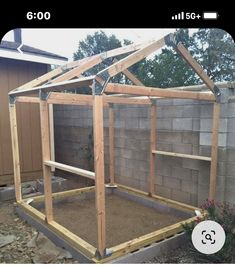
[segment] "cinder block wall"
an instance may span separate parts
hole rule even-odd
[[[210,156],[212,118],[213,104],[203,101],[172,99],[158,99],[157,104],[157,134],[156,149],[173,152]],[[149,172],[149,153],[150,121],[149,116],[150,110],[147,106],[121,105],[114,105],[115,128],[114,135],[115,157],[115,180],[120,183],[146,191]],[[190,204],[199,205],[208,197],[210,162],[159,155],[156,158],[156,170],[155,189],[156,193],[165,197]],[[67,106],[55,105],[54,113],[55,121],[56,161],[63,163],[70,164],[81,168],[90,169],[88,162],[86,149],[89,142],[88,136],[92,131],[92,109],[84,106]],[[217,181],[217,200],[235,203],[235,103],[225,101],[221,105],[221,114],[219,136],[219,151]],[[105,107],[104,114],[105,172],[107,182],[109,178],[108,112]],[[228,95],[228,89],[222,91]]]

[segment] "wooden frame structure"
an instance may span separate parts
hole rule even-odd
[[[111,248],[112,256],[107,256],[105,232],[105,193],[103,115],[103,107],[109,107],[109,131],[110,185],[146,198],[159,201],[181,209],[193,212],[197,208],[155,195],[154,189],[155,171],[155,155],[157,154],[194,159],[211,162],[209,194],[210,199],[215,199],[219,119],[220,115],[220,91],[182,44],[176,42],[172,33],[159,40],[153,40],[147,43],[122,47],[74,62],[69,63],[50,72],[10,92],[9,97],[9,107],[11,123],[12,142],[16,199],[18,206],[34,217],[68,242],[82,253],[96,262],[105,262],[178,232],[182,231],[182,222],[162,229]],[[200,156],[161,151],[157,150],[156,137],[156,98],[174,98],[204,100],[214,103],[211,157]],[[148,193],[120,185],[115,185],[114,176],[114,117],[113,104],[147,105],[151,107],[150,130],[150,168]],[[90,171],[56,162],[53,158],[54,143],[53,138],[53,130],[50,120],[50,112],[52,104],[75,105],[93,105],[94,151],[95,172]],[[31,206],[22,198],[17,127],[16,114],[16,102],[34,103],[40,105],[40,113],[43,161],[43,168],[45,191],[44,196],[35,197],[35,200],[45,200],[45,215]],[[175,49],[200,77],[208,89],[207,91],[193,91],[179,90],[172,88],[161,89],[161,88],[146,87],[127,69],[132,65],[143,59],[164,45],[168,45]],[[98,245],[97,249],[85,241],[54,221],[52,203],[53,199],[79,194],[88,191],[95,191],[98,233]],[[51,186],[51,174],[55,168],[63,170],[86,177],[95,181],[95,186],[58,193],[52,193]],[[108,58],[126,54],[132,53],[120,60],[116,60],[110,66],[93,76],[81,77],[83,73]],[[126,75],[133,85],[116,84],[110,83],[110,79],[120,73]],[[76,87],[92,87],[92,95],[68,93],[64,91]],[[185,222],[192,222],[196,217],[192,217]]]

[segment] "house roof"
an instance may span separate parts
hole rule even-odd
[[[28,61],[37,62],[48,64],[53,64],[60,65],[65,64],[68,60],[67,58],[56,54],[39,49],[29,46],[15,42],[7,41],[2,41],[0,44],[0,57],[6,58],[10,58],[15,59]]]

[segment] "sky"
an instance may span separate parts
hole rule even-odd
[[[169,33],[174,33],[175,29],[116,29],[44,29],[26,29],[22,28],[22,40],[23,44],[27,45],[60,55],[69,58],[69,61],[72,61],[73,53],[78,50],[78,45],[79,41],[84,40],[88,34],[93,34],[95,31],[102,30],[109,36],[113,34],[120,40],[127,39],[131,40],[135,43],[139,43],[154,39],[158,39]],[[9,31],[3,38],[3,40],[13,41],[13,31]]]

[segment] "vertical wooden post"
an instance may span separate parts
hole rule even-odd
[[[50,143],[51,159],[53,161],[55,161],[55,155],[54,138],[54,117],[53,108],[53,104],[49,104],[49,116],[50,132]],[[51,171],[54,172],[55,172],[55,167],[51,167]]]
[[[94,95],[94,99],[93,116],[94,140],[94,155],[95,177],[95,183],[96,205],[97,224],[98,230],[98,251],[102,258],[105,254],[106,241],[105,226],[105,190],[104,167],[104,148],[103,125],[103,96]]]
[[[19,202],[22,200],[21,185],[20,163],[19,152],[18,138],[17,125],[16,109],[16,105],[14,104],[9,104],[10,126],[11,128],[12,152],[13,160],[14,180],[15,188],[15,193],[16,201]]]
[[[45,203],[46,220],[48,223],[53,220],[52,194],[51,175],[51,169],[50,167],[45,165],[44,162],[50,160],[51,155],[50,150],[50,139],[49,126],[50,128],[49,121],[49,110],[47,102],[41,99],[40,104],[40,112],[41,132],[42,151],[43,171],[44,183]]]
[[[156,150],[156,107],[153,103],[151,106],[150,119],[150,165],[149,184],[149,194],[151,197],[154,193],[155,171],[155,154],[151,152],[153,151],[151,150]]]
[[[110,181],[110,185],[113,186],[114,184],[114,116],[113,107],[110,103],[109,108],[109,160],[110,162],[109,167]]]
[[[218,103],[214,103],[213,112],[212,134],[211,149],[211,158],[210,177],[209,194],[209,198],[210,200],[215,199],[216,191],[216,185],[217,173],[217,169],[218,149],[218,134],[219,130],[220,112],[220,104]]]

